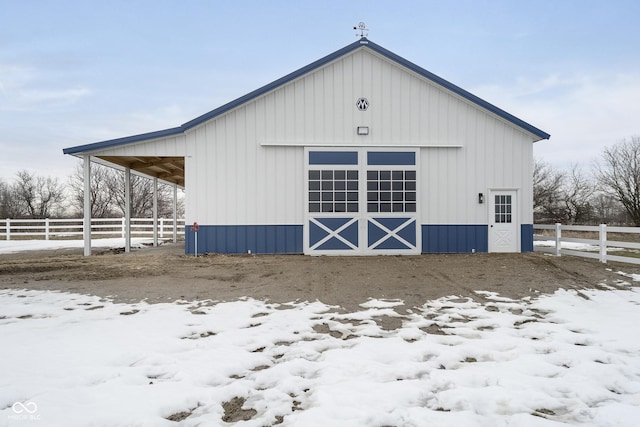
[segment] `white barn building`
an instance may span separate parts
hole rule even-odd
[[[533,250],[533,224],[532,189],[533,143],[550,135],[364,38],[261,88],[175,128],[64,149],[63,153],[118,166],[185,187],[187,224],[198,223],[197,253],[303,253],[313,255],[355,255],[485,252],[523,252]],[[187,226],[185,252],[194,253],[194,231]]]

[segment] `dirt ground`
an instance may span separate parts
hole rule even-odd
[[[0,288],[58,290],[113,298],[117,302],[169,302],[177,299],[227,301],[248,297],[274,302],[311,301],[317,300],[352,311],[370,298],[404,300],[406,308],[421,306],[427,301],[450,295],[467,296],[482,300],[473,290],[493,291],[507,297],[518,298],[554,292],[557,288],[597,288],[601,284],[616,286],[628,280],[617,271],[640,274],[640,267],[626,264],[602,264],[595,260],[567,256],[555,257],[538,253],[514,254],[464,254],[362,257],[314,257],[299,255],[226,255],[184,256],[183,243],[134,250],[127,255],[118,250],[94,250],[94,256],[84,257],[80,249],[49,251],[33,251],[0,255]]]

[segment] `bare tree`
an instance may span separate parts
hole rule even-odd
[[[169,218],[173,216],[173,185],[169,184],[159,184],[159,188],[158,190],[159,194],[158,199],[158,216],[161,217]],[[184,215],[184,203],[182,198],[177,195],[176,206],[176,214],[178,218],[183,217]]]
[[[621,225],[627,223],[628,219],[626,211],[619,201],[615,197],[608,193],[604,192],[599,192],[593,196],[591,202],[593,210],[593,221],[597,224],[612,224]]]
[[[125,185],[124,172],[113,168],[97,164],[92,164],[91,171],[91,217],[109,217],[125,215]],[[136,217],[152,217],[153,201],[153,180],[132,173],[131,178],[131,216]],[[73,195],[73,204],[77,212],[82,212],[84,204],[84,178],[82,165],[78,164],[74,173],[70,178],[70,183]],[[159,183],[158,188],[158,217],[171,217],[173,213],[173,191],[170,185]],[[178,200],[178,214],[183,211],[182,202]]]
[[[153,203],[153,188],[152,181],[146,178],[131,173],[130,186],[130,192],[131,196],[130,205],[130,215],[133,217],[146,217],[151,215]],[[125,178],[123,172],[114,170],[114,174],[110,189],[113,195],[115,206],[122,215],[126,214],[125,191]]]
[[[595,191],[595,186],[592,181],[577,164],[573,164],[570,171],[567,175],[563,186],[561,198],[563,207],[563,214],[565,221],[571,224],[576,223],[586,223],[590,220],[592,212],[592,207],[590,201]]]
[[[539,159],[534,159],[533,182],[533,190],[534,214],[536,217],[536,222],[551,222],[560,221],[562,216],[561,209],[561,191],[565,176],[564,172],[556,170],[550,165]]]
[[[0,178],[0,218],[6,218],[10,216],[7,214],[8,208],[7,204],[9,200],[9,186]]]
[[[45,218],[61,213],[64,200],[64,188],[59,182],[57,178],[38,176],[23,169],[16,174],[16,181],[13,187],[13,196],[19,208],[20,216],[26,216],[32,218]]]
[[[117,216],[114,207],[114,196],[110,190],[113,171],[108,167],[97,164],[91,164],[90,191],[90,206],[92,218],[105,218]],[[84,209],[84,175],[82,163],[78,163],[73,174],[70,176],[69,180],[72,196],[72,205],[77,214],[81,214]]]
[[[593,211],[591,201],[596,187],[591,178],[585,174],[578,165],[573,164],[568,172],[554,169],[551,165],[540,160],[536,159],[534,163],[533,181],[534,203],[534,215],[537,222],[587,223],[590,219]]]
[[[152,216],[153,210],[153,180],[149,178],[141,176],[135,174],[131,174],[130,186],[131,194],[130,213],[132,217],[148,217]],[[112,169],[111,172],[111,178],[108,183],[112,195],[115,208],[123,215],[125,215],[125,179],[124,172]],[[168,217],[172,216],[172,196],[171,186],[159,183],[157,191],[158,203],[158,216],[163,216]]]
[[[629,215],[632,221],[636,226],[640,226],[640,136],[633,136],[628,140],[624,140],[610,147],[604,149],[602,156],[602,164],[596,163],[596,172],[599,183],[604,191],[608,191],[622,204]]]
[[[15,217],[20,216],[20,214],[14,194],[13,187],[9,184],[2,180],[0,180],[0,218],[11,218]]]

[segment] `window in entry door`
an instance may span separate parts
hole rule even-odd
[[[495,223],[512,223],[512,195],[495,195],[494,203],[495,217]]]

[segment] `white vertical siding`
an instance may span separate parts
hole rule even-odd
[[[303,195],[302,188],[303,149],[299,147],[263,147],[256,143],[257,135],[269,127],[268,114],[264,107],[267,103],[257,101],[197,128],[189,134],[187,147],[188,161],[186,185],[187,189],[187,222],[197,221],[203,224],[230,225],[247,224],[302,224]],[[273,126],[288,126],[281,123]],[[294,122],[293,113],[289,118]]]
[[[256,99],[190,130],[186,134],[104,149],[93,155],[152,156],[185,156],[187,201],[187,222],[224,225],[253,224],[302,224],[304,220],[304,145],[369,146],[421,146],[420,183],[421,223],[426,224],[487,224],[489,203],[478,204],[478,193],[488,194],[490,189],[516,189],[518,193],[520,223],[532,223],[532,136],[464,99],[366,49],[356,51]],[[355,104],[358,97],[366,97],[371,105],[366,112],[357,111]],[[357,126],[370,126],[370,136],[358,136],[355,131]]]
[[[368,50],[358,50],[189,131],[182,144],[187,146],[187,222],[197,220],[204,224],[302,224],[304,217],[304,145],[371,146],[421,146],[421,223],[426,224],[487,224],[488,204],[477,204],[478,193],[488,194],[489,189],[515,189],[519,190],[520,216],[523,223],[531,223],[531,183],[532,137],[514,126],[425,79]],[[366,112],[357,111],[355,104],[360,96],[367,97],[371,105]],[[370,126],[370,136],[358,136],[355,131],[357,126]]]
[[[531,141],[524,135],[497,121],[484,132],[468,135],[463,148],[421,148],[421,163],[423,171],[421,194],[423,224],[486,224],[488,220],[488,203],[478,204],[478,193],[483,193],[487,198],[489,189],[518,189],[519,218],[521,223],[532,223],[532,199],[531,176],[532,150]]]

